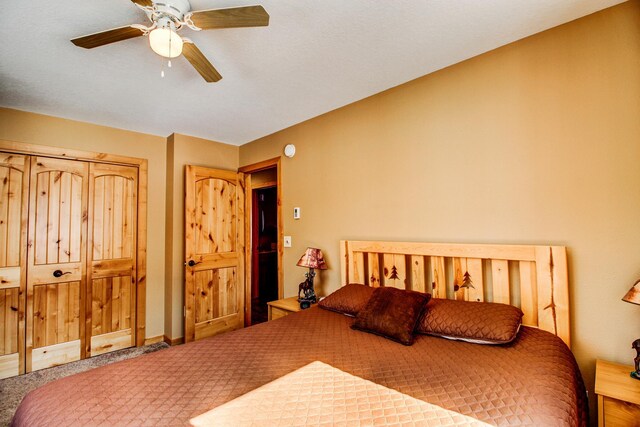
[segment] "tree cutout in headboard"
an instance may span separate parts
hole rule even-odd
[[[388,278],[390,280],[399,280],[397,269],[397,268],[394,264],[391,269],[391,273]]]
[[[461,288],[471,289],[475,289],[472,282],[470,273],[467,271],[465,271],[462,284],[460,287]]]

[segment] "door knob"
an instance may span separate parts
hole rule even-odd
[[[56,270],[53,272],[53,276],[57,278],[58,278],[66,274],[71,274],[71,272],[63,272],[60,270]]]
[[[193,260],[189,260],[188,264],[190,267],[194,267],[196,265],[200,263],[201,262],[196,262]]]

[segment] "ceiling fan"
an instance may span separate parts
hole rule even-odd
[[[148,36],[150,45],[153,51],[159,55],[171,59],[182,54],[207,82],[216,82],[223,78],[220,74],[190,39],[177,35],[184,26],[196,31],[212,29],[263,26],[269,26],[269,15],[261,5],[197,11],[192,11],[188,0],[130,0],[137,6],[146,13],[151,22],[150,26],[134,24],[76,38],[71,40],[74,45],[89,49],[140,36]]]

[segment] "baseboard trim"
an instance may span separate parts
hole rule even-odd
[[[166,335],[164,335],[164,342],[170,345],[171,346],[179,345],[184,343],[184,337],[172,338],[171,338]]]
[[[162,342],[164,337],[165,336],[161,335],[159,336],[146,338],[144,341],[144,345],[149,345],[157,343]]]

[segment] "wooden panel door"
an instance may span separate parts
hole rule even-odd
[[[138,175],[136,167],[91,163],[89,171],[89,199],[88,252],[86,314],[86,334],[87,356],[93,356],[133,346],[135,344],[136,274],[137,196]]]
[[[244,321],[244,242],[245,224],[244,217],[245,201],[244,174],[187,165],[185,183],[186,187],[185,214],[185,338],[187,342],[203,338],[227,331],[243,327]]]
[[[82,308],[85,296],[86,270],[87,195],[88,189],[88,163],[84,162],[40,157],[32,157],[30,169],[28,251],[27,261],[26,372],[33,371],[84,358],[83,348],[84,334],[84,312]]]
[[[0,379],[24,373],[25,368],[24,359],[24,326],[26,275],[26,238],[28,206],[29,165],[29,158],[25,156],[6,153],[0,153]]]

